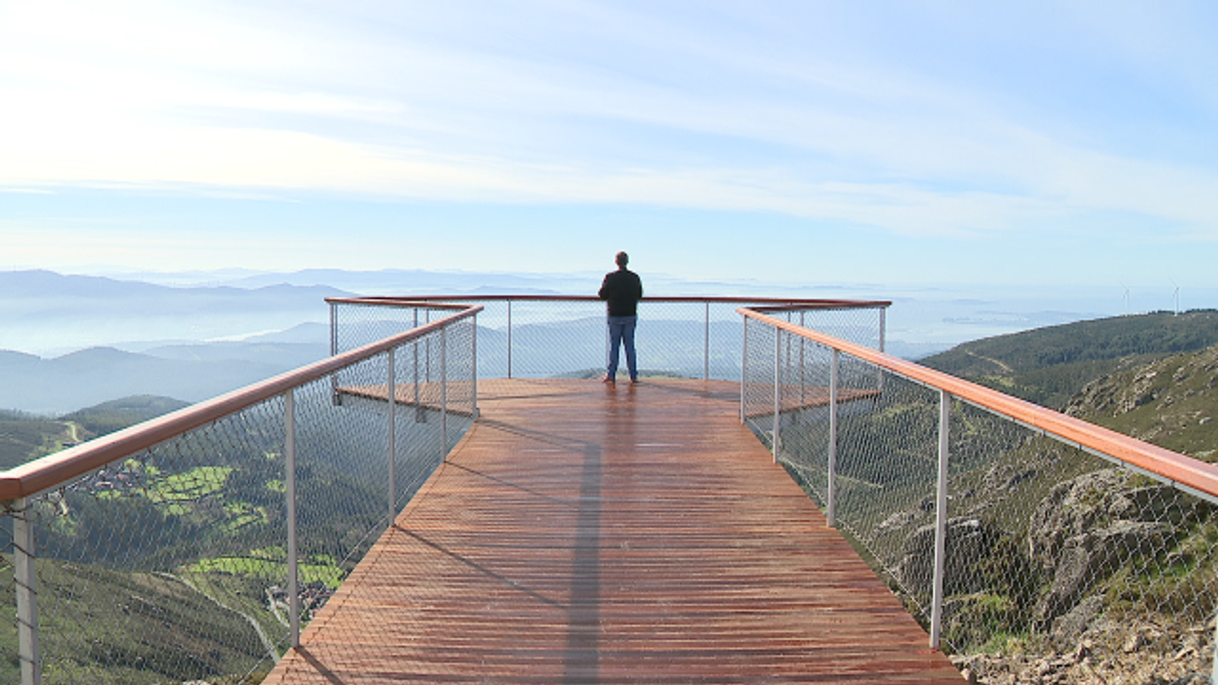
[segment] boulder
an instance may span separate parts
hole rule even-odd
[[[1056,485],[1040,503],[1032,517],[1029,533],[1029,556],[1048,570],[1056,565],[1066,540],[1107,524],[1111,516],[1109,510],[1109,499],[1112,494],[1127,490],[1128,475],[1118,469],[1104,469],[1082,475]]]
[[[972,593],[982,590],[983,581],[974,573],[970,572],[973,565],[986,557],[998,537],[992,526],[979,518],[964,517],[949,520],[946,531],[945,557],[947,561],[944,586],[946,594]],[[917,528],[906,540],[901,561],[896,574],[904,586],[915,595],[928,596],[932,594],[934,562],[935,526],[931,524]]]
[[[1117,521],[1108,527],[1074,536],[1066,541],[1058,562],[1050,590],[1037,606],[1036,615],[1043,622],[1049,622],[1072,610],[1096,582],[1108,576],[1125,560],[1135,555],[1150,554],[1162,549],[1173,533],[1174,527],[1167,523],[1132,521]]]

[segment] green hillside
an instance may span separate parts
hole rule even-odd
[[[86,433],[86,439],[107,434],[177,410],[189,406],[189,403],[171,398],[151,395],[136,395],[105,402],[61,416],[61,420],[74,422],[80,425]]]
[[[18,412],[0,411],[0,470],[7,470],[31,460],[57,451],[72,440],[71,428],[61,421],[31,416]]]
[[[216,610],[216,601],[181,578],[167,574],[115,572],[96,565],[60,564],[39,560],[40,596],[54,597],[56,615],[71,618],[43,627],[45,684],[96,682],[101,685],[157,685],[183,682],[204,672],[217,684],[258,683],[275,661],[249,620],[239,609]],[[0,625],[0,653],[16,655],[16,630],[13,624]],[[0,683],[20,682],[19,665],[7,660],[0,664]],[[0,584],[11,587],[14,572],[6,557],[0,560]]]
[[[15,411],[0,410],[0,470],[7,470],[78,443],[128,427],[184,407],[189,404],[172,398],[142,395],[112,400],[53,419]]]
[[[920,360],[922,364],[1055,409],[1060,409],[1088,383],[1099,377],[1125,369],[1137,367],[1173,354],[1201,350],[1218,343],[1218,310],[1196,310],[1178,315],[1166,312],[1083,321],[968,342],[942,353]]]
[[[1169,356],[1147,364],[1120,370],[1092,381],[1066,405],[1066,413],[1148,442],[1210,462],[1218,461],[1218,384],[1218,345],[1201,351]]]

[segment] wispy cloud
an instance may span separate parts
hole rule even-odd
[[[115,184],[206,188],[241,194],[324,191],[356,195],[518,203],[609,203],[770,212],[874,227],[906,235],[969,235],[1111,211],[1141,216],[1148,226],[1192,239],[1218,240],[1218,167],[1186,142],[1215,147],[1214,112],[1218,103],[1212,11],[1194,5],[1165,12],[1128,7],[1040,4],[988,10],[969,3],[893,4],[884,10],[832,3],[713,3],[695,8],[657,8],[645,3],[525,2],[487,5],[467,3],[164,3],[121,0],[103,5],[67,1],[5,4],[0,15],[0,87],[0,129],[21,134],[0,136],[0,184],[17,188]],[[1163,116],[1119,107],[1149,96],[1169,99],[1175,111]],[[1129,141],[1130,130],[1155,140]]]

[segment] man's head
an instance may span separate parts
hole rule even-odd
[[[616,264],[621,268],[625,268],[628,264],[629,258],[626,252],[622,251],[616,254],[615,259]]]

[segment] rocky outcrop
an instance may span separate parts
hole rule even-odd
[[[1118,521],[1107,527],[1075,536],[1066,541],[1057,564],[1050,590],[1038,604],[1035,614],[1041,622],[1047,623],[1073,609],[1082,597],[1099,581],[1107,577],[1126,560],[1137,555],[1150,554],[1162,549],[1175,529],[1167,523],[1131,521]]]
[[[949,520],[946,527],[945,556],[952,561],[947,566],[944,584],[946,594],[965,594],[983,590],[984,579],[971,571],[972,565],[988,557],[991,549],[997,540],[996,531],[982,519],[966,517]],[[906,539],[902,560],[897,570],[897,576],[905,587],[916,595],[930,596],[933,589],[934,553],[935,549],[935,525],[920,526]]]
[[[1180,524],[1196,515],[1195,505],[1169,486],[1130,487],[1130,475],[1117,469],[1107,469],[1078,476],[1055,486],[1040,504],[1033,517],[1028,539],[1030,557],[1053,575],[1049,591],[1040,599],[1034,614],[1045,625],[1072,611],[1094,585],[1108,576],[1129,559],[1162,551],[1169,544]]]

